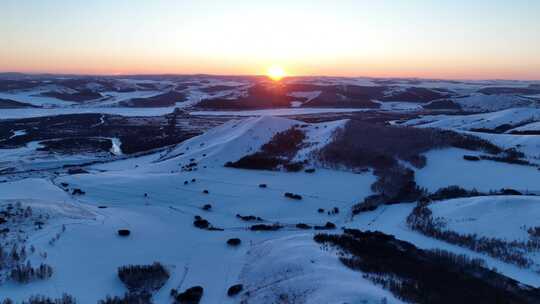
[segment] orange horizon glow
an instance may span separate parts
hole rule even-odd
[[[493,80],[498,79],[532,81],[540,81],[539,73],[520,70],[508,70],[504,72],[493,71],[493,69],[458,68],[450,70],[442,70],[435,68],[398,69],[394,70],[388,69],[359,69],[334,67],[329,69],[305,69],[289,70],[285,76],[280,78],[291,77],[355,77],[378,78],[407,78],[461,80]],[[100,76],[145,75],[195,75],[200,74],[222,76],[269,76],[268,71],[263,68],[259,69],[241,68],[226,68],[210,67],[204,70],[196,68],[168,68],[138,67],[138,65],[128,65],[117,68],[103,68],[98,66],[62,68],[54,67],[49,68],[17,67],[11,68],[7,67],[0,69],[0,73],[6,73],[10,72],[32,74],[59,74]]]

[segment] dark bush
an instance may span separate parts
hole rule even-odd
[[[198,304],[200,301],[203,295],[204,290],[203,287],[199,286],[195,286],[190,288],[189,288],[183,292],[176,295],[175,298],[176,302],[182,304]]]
[[[237,215],[235,216],[243,221],[262,221],[264,220],[260,217],[252,215],[243,216],[239,214],[235,214]]]
[[[241,244],[241,240],[238,238],[231,238],[227,240],[227,244],[231,246],[237,246]]]
[[[450,186],[438,189],[437,191],[427,196],[428,199],[435,201],[452,199],[457,198],[471,197],[480,196],[486,194],[481,193],[474,189],[472,190],[467,190],[460,187],[456,185],[452,185]]]
[[[236,295],[242,291],[243,289],[243,285],[241,284],[237,284],[230,287],[227,292],[227,295],[231,297]]]
[[[308,173],[314,173],[315,171],[315,169],[313,168],[312,168],[305,169],[305,172]]]
[[[118,268],[118,275],[120,279],[126,286],[131,293],[138,292],[146,292],[150,293],[160,289],[166,282],[169,278],[169,273],[159,262],[155,262],[151,265],[129,265]]]
[[[194,226],[200,229],[208,229],[210,227],[210,223],[207,220],[203,219],[196,219],[193,223]]]
[[[209,191],[207,190],[203,190],[204,195],[205,194],[209,194]]]
[[[327,222],[324,226],[317,226],[319,225],[314,226],[314,229],[317,230],[329,230],[337,228],[335,224],[331,222]]]
[[[303,163],[299,162],[288,162],[282,165],[284,167],[286,171],[291,172],[298,172],[302,170],[304,165]]]
[[[105,300],[101,300],[97,303],[100,304],[152,304],[151,298],[151,294],[146,292],[143,292],[139,293],[125,293],[123,297],[113,296],[115,297],[107,296]]]
[[[212,208],[211,204],[206,204],[201,208],[206,211],[210,211]]]
[[[119,229],[118,231],[118,235],[121,236],[129,236],[130,234],[130,230],[126,229]]]
[[[36,295],[32,296],[27,300],[20,303],[22,304],[75,304],[77,303],[76,299],[72,296],[67,294],[63,294],[61,298],[52,299],[48,297],[41,295]],[[12,301],[7,303],[5,299],[3,303],[4,304],[11,303],[15,303]]]
[[[89,172],[81,168],[71,168],[73,169],[68,169],[68,172],[67,173],[71,175],[80,174],[88,174]]]
[[[262,188],[267,188],[267,184],[259,184],[259,187]]]
[[[280,229],[284,227],[278,224],[269,225],[263,224],[255,224],[257,225],[252,225],[250,228],[250,230],[255,231],[275,231]]]
[[[301,229],[309,229],[313,228],[309,225],[304,223],[298,223],[297,225],[296,223],[296,228]]]
[[[301,195],[288,192],[287,191],[284,195],[285,197],[296,200],[302,200],[302,196]]]
[[[10,278],[14,281],[20,283],[27,283],[36,280],[43,280],[47,279],[51,277],[53,273],[53,268],[49,265],[41,263],[38,267],[34,268],[31,265],[29,261],[26,265],[20,264],[15,266],[11,271]]]
[[[472,155],[463,155],[463,159],[465,160],[472,161],[480,161],[480,157]]]
[[[507,188],[505,189],[501,189],[501,191],[500,191],[502,195],[523,195],[522,193],[514,189]]]
[[[324,213],[325,211],[325,209],[321,208],[320,208],[316,211],[319,213]]]
[[[80,189],[77,188],[72,190],[72,195],[83,195],[86,193]]]

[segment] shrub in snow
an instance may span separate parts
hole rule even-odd
[[[316,211],[319,213],[323,213],[326,211],[322,208],[320,208]]]
[[[267,188],[267,184],[259,184],[259,187],[262,188]]]
[[[68,169],[68,174],[72,175],[79,174],[85,174],[89,173],[89,172],[81,168],[74,168],[72,169]]]
[[[53,270],[51,266],[46,264],[40,264],[37,268],[33,268],[28,261],[26,265],[20,264],[13,268],[11,272],[10,278],[14,281],[21,283],[27,283],[34,280],[44,280],[49,278],[53,275]]]
[[[195,286],[185,290],[185,291],[181,293],[177,293],[175,297],[174,297],[176,302],[182,304],[198,304],[200,301],[203,295],[204,290],[203,287],[199,286]]]
[[[527,229],[527,231],[529,235],[530,238],[534,240],[540,240],[540,226],[535,226],[537,227],[531,227]]]
[[[316,230],[326,230],[335,229],[336,227],[336,225],[335,224],[331,222],[327,222],[324,226],[318,226],[320,225],[314,226],[315,231]]]
[[[80,189],[76,188],[72,190],[72,195],[83,195],[86,193]]]
[[[257,225],[252,225],[250,228],[250,230],[255,231],[275,231],[280,229],[284,227],[278,224],[267,225],[265,224],[255,224]]]
[[[118,231],[118,235],[121,236],[129,236],[130,234],[130,230],[126,229],[119,229]]]
[[[211,204],[206,204],[201,208],[206,211],[210,211],[212,208]]]
[[[243,285],[241,284],[237,284],[230,287],[229,288],[227,292],[227,295],[231,297],[236,295],[242,291],[243,289]]]
[[[507,188],[505,189],[501,189],[501,191],[500,191],[502,195],[523,195],[522,193],[514,189]]]
[[[36,295],[32,296],[27,300],[21,302],[21,304],[76,304],[77,302],[75,298],[70,295],[66,294],[63,294],[61,298],[54,299],[41,295]],[[14,301],[8,298],[3,300],[2,304],[11,304],[15,303]]]
[[[155,262],[151,265],[129,265],[118,268],[118,274],[119,278],[126,286],[130,292],[152,292],[160,289],[166,282],[169,278],[169,273],[159,262]]]
[[[239,214],[236,214],[236,217],[244,221],[262,221],[264,220],[260,217],[252,215],[243,216]]]
[[[298,223],[297,225],[296,223],[296,228],[301,229],[311,229],[311,226],[307,224],[303,223]]]
[[[304,165],[303,163],[299,162],[289,162],[287,163],[286,163],[282,166],[284,167],[286,171],[291,172],[298,172],[302,170]]]
[[[287,191],[284,195],[285,197],[297,200],[302,200],[302,196],[301,195],[288,192]]]
[[[238,238],[231,238],[227,240],[227,244],[231,246],[237,246],[241,244],[241,240]]]
[[[194,226],[200,229],[208,229],[210,227],[210,223],[206,220],[201,218],[199,219],[195,219],[195,221],[193,223]]]
[[[314,173],[315,171],[315,169],[313,168],[308,168],[310,169],[306,169],[305,172],[308,173]]]
[[[463,155],[463,159],[469,161],[480,161],[480,157],[479,157],[472,155]]]
[[[207,190],[203,190],[204,195],[205,194],[209,194],[209,191]]]
[[[100,304],[152,304],[151,298],[151,294],[144,292],[140,293],[125,293],[123,297],[115,296],[113,297],[107,296],[105,300],[101,300],[97,303]]]

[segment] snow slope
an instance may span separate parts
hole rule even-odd
[[[426,188],[430,191],[435,191],[440,188],[452,185],[458,185],[466,189],[471,189],[475,188],[480,191],[499,190],[503,188],[510,188],[522,191],[528,191],[535,192],[540,191],[540,170],[530,166],[516,165],[486,160],[476,161],[467,161],[463,159],[463,155],[476,155],[473,152],[460,149],[450,148],[451,149],[433,150],[425,154],[427,158],[427,165],[421,169],[416,169],[415,179],[419,185]]]
[[[54,200],[73,202],[95,216],[68,223],[66,231],[54,246],[48,245],[48,237],[30,236],[29,243],[47,252],[47,262],[54,267],[54,275],[49,280],[22,285],[9,283],[0,286],[0,294],[21,300],[36,293],[58,296],[67,291],[76,297],[80,303],[94,303],[108,295],[122,295],[126,290],[115,274],[118,266],[129,264],[147,264],[157,260],[165,265],[171,273],[170,281],[153,297],[156,304],[170,301],[169,292],[172,287],[182,290],[195,285],[202,285],[205,290],[202,303],[237,303],[239,299],[226,297],[226,289],[233,284],[242,283],[255,295],[269,294],[283,286],[283,282],[269,282],[263,292],[253,276],[261,265],[259,260],[251,257],[260,245],[275,247],[276,253],[304,248],[295,255],[294,262],[305,266],[305,272],[298,280],[298,290],[310,291],[306,303],[319,299],[352,299],[361,293],[364,299],[373,300],[388,296],[389,303],[398,303],[386,292],[361,278],[361,274],[350,271],[340,265],[335,255],[323,252],[311,241],[312,233],[295,229],[295,224],[301,222],[313,225],[322,225],[330,220],[339,227],[346,223],[351,205],[371,194],[370,186],[376,179],[371,173],[357,174],[328,170],[318,170],[314,173],[243,170],[223,167],[224,161],[237,158],[257,149],[276,133],[298,123],[297,121],[273,117],[261,117],[229,122],[158,155],[152,155],[92,166],[89,174],[65,175],[50,181],[40,179],[1,183],[0,190],[6,198],[27,201],[33,197],[49,197]],[[247,228],[252,224],[238,219],[236,214],[260,216],[264,224],[279,222],[286,227],[278,232],[252,232]],[[194,215],[200,215],[224,231],[208,231],[197,229],[192,224]],[[79,188],[87,193],[80,196],[72,196],[58,187],[62,183],[67,183],[69,189]],[[237,249],[226,245],[227,238],[239,237],[243,244]],[[317,212],[318,208],[331,209],[337,207],[343,212],[336,216]],[[133,233],[127,238],[117,237],[116,230],[127,227]],[[283,196],[289,190],[304,196],[300,202]],[[198,163],[196,171],[182,171],[181,166],[193,161]],[[336,275],[335,279],[324,279],[319,270],[327,270]],[[54,235],[59,227],[45,228],[44,233]],[[212,204],[211,212],[200,209],[205,204]],[[311,258],[320,261],[320,265],[311,266]],[[259,188],[260,183],[266,183],[268,188]],[[85,283],[81,285],[80,278],[84,273]],[[343,279],[349,282],[339,287]],[[309,255],[300,253],[313,250]]]
[[[539,103],[529,98],[522,97],[517,95],[487,95],[479,93],[475,93],[465,97],[452,98],[453,101],[460,105],[462,109],[469,111],[480,112],[493,111],[497,111],[511,108],[522,107],[538,107]]]
[[[410,126],[427,127],[447,129],[467,130],[484,128],[482,129],[494,129],[499,126],[507,124],[514,125],[540,120],[540,109],[522,108],[514,108],[495,112],[467,115],[427,115],[420,118],[410,120],[404,123],[405,126]]]
[[[535,196],[495,196],[493,197],[479,197],[454,199],[435,203],[429,206],[433,213],[433,217],[439,217],[443,218],[448,229],[462,233],[474,233],[480,236],[493,237],[509,240],[526,241],[530,238],[527,232],[523,227],[530,227],[539,226],[540,212],[540,198]]]
[[[245,299],[251,303],[281,303],[285,300],[279,298],[279,294],[288,294],[287,299],[293,303],[326,303],[330,304],[355,303],[383,303],[384,298],[389,303],[403,303],[389,292],[363,278],[361,273],[344,267],[333,252],[320,250],[319,245],[313,242],[311,234],[300,234],[266,241],[254,245],[247,253],[247,262],[240,275],[242,281],[248,282],[248,288],[253,291]]]

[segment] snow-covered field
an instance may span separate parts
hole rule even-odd
[[[73,114],[80,114],[97,113],[127,116],[158,116],[168,114],[174,111],[174,107],[152,108],[123,108],[107,107],[101,108],[98,107],[94,108],[40,108],[18,109],[2,109],[0,112],[0,119],[14,119],[60,115]]]
[[[504,163],[487,160],[475,161],[467,161],[463,160],[463,155],[476,155],[470,151],[452,148],[450,149],[434,150],[426,153],[427,160],[427,164],[424,168],[416,170],[416,180],[419,185],[426,188],[430,191],[435,191],[440,188],[452,185],[458,185],[466,189],[474,189],[487,192],[491,190],[499,190],[503,188],[510,188],[527,192],[540,192],[540,171],[535,167]]]
[[[512,125],[535,122],[540,120],[540,109],[524,108],[514,108],[495,112],[469,115],[428,115],[407,121],[404,125],[409,126],[429,127],[447,129],[467,130],[476,129],[494,129],[505,124]]]
[[[361,278],[361,274],[349,270],[340,265],[335,255],[318,251],[300,254],[317,248],[311,240],[312,234],[299,231],[292,226],[300,222],[315,225],[332,221],[339,226],[346,223],[350,206],[371,193],[370,186],[376,179],[370,173],[358,174],[328,170],[319,170],[315,173],[294,173],[232,169],[223,167],[225,161],[234,160],[249,151],[254,151],[274,134],[296,123],[287,119],[264,117],[232,122],[186,142],[160,157],[152,156],[120,161],[120,167],[114,163],[92,166],[90,174],[68,175],[51,180],[31,179],[0,184],[0,198],[27,202],[33,198],[78,206],[92,216],[83,219],[69,220],[66,231],[54,246],[50,246],[43,234],[54,233],[55,227],[46,228],[38,235],[31,235],[28,243],[48,253],[47,262],[55,268],[51,279],[26,285],[7,283],[0,286],[0,294],[20,300],[35,292],[56,296],[66,291],[77,297],[83,303],[94,303],[108,294],[121,295],[126,290],[116,276],[116,268],[129,263],[144,264],[160,260],[172,273],[168,282],[154,298],[157,303],[167,302],[170,288],[186,288],[193,285],[202,285],[205,289],[203,303],[229,303],[225,289],[238,282],[245,282],[253,300],[276,296],[275,289],[285,288],[281,280],[269,281],[261,286],[263,278],[251,279],[261,267],[269,267],[263,260],[271,259],[275,265],[274,271],[285,269],[294,261],[298,271],[294,277],[307,302],[332,299],[338,304],[342,300],[362,298],[374,302],[386,297],[390,303],[399,303],[388,293]],[[286,226],[282,232],[252,232],[247,229],[251,223],[240,221],[235,214],[260,216],[264,223],[278,222]],[[194,215],[200,215],[226,231],[214,232],[196,229],[192,224]],[[87,193],[82,196],[70,196],[59,186],[67,182],[69,190],[79,188]],[[180,165],[189,163],[193,158],[198,164],[198,171],[181,172]],[[239,237],[242,241],[240,248],[230,248],[224,243],[230,237]],[[318,208],[330,209],[336,207],[343,211],[343,215],[329,215],[317,212]],[[304,196],[303,201],[294,201],[282,196],[289,190]],[[133,232],[129,238],[120,238],[115,234],[118,228],[128,228]],[[318,270],[333,269],[334,277],[323,276]],[[274,254],[283,255],[284,260],[277,260],[266,250],[275,250]],[[212,205],[212,211],[203,211],[201,207],[208,203]],[[80,284],[80,275],[86,276],[85,284]],[[268,184],[267,188],[259,188],[260,183]],[[351,292],[350,285],[359,287]],[[108,206],[104,210],[97,206]]]
[[[418,102],[380,102],[381,109],[322,108],[297,107],[259,110],[201,111],[193,108],[204,98],[240,96],[252,83],[248,80],[228,80],[202,76],[177,82],[166,80],[121,79],[114,83],[117,88],[134,88],[131,92],[103,91],[105,98],[77,105],[52,98],[30,96],[36,90],[1,93],[0,97],[48,107],[0,110],[0,120],[82,113],[98,113],[128,116],[158,116],[171,113],[176,107],[152,108],[118,107],[118,103],[129,99],[150,97],[174,86],[184,86],[187,100],[176,105],[192,115],[227,122],[200,135],[142,156],[107,157],[106,162],[85,166],[86,174],[70,174],[56,169],[41,175],[10,174],[9,178],[0,178],[0,206],[19,203],[48,216],[42,229],[25,229],[19,237],[37,250],[28,256],[33,265],[45,262],[54,268],[53,277],[28,283],[0,282],[0,301],[7,296],[21,302],[33,293],[57,297],[66,292],[75,296],[80,303],[95,303],[109,295],[121,295],[128,290],[118,278],[117,267],[129,264],[149,264],[159,260],[172,274],[167,282],[153,297],[154,303],[170,303],[170,289],[184,290],[197,284],[204,287],[203,303],[315,303],[402,303],[389,292],[343,265],[337,252],[322,249],[313,239],[315,231],[299,229],[296,224],[323,225],[327,222],[343,227],[382,231],[425,249],[437,248],[482,259],[501,273],[529,285],[540,287],[540,274],[533,269],[520,268],[480,253],[428,237],[410,229],[405,222],[416,203],[379,206],[376,210],[352,216],[351,207],[373,193],[372,185],[377,179],[372,170],[357,172],[323,168],[312,156],[332,141],[334,134],[347,125],[340,113],[379,114],[410,118],[423,110]],[[443,128],[480,137],[504,148],[514,148],[522,152],[530,163],[540,164],[540,135],[511,134],[512,131],[537,131],[540,113],[527,98],[515,95],[484,95],[476,92],[487,87],[527,88],[531,82],[479,81],[455,82],[435,80],[393,79],[385,81],[397,92],[411,86],[430,89],[445,88],[470,97],[456,98],[465,110],[498,111],[469,115],[426,115],[406,121],[402,126]],[[484,160],[466,162],[462,155],[479,155],[484,153],[450,148],[426,152],[426,167],[415,170],[415,181],[430,192],[452,185],[486,192],[507,188],[540,194],[540,171],[537,167]],[[516,240],[527,240],[526,227],[539,226],[540,200],[533,196],[487,196],[443,201],[430,205],[434,216],[444,219],[450,229],[460,232]],[[236,169],[223,166],[256,152],[276,134],[293,127],[302,130],[306,137],[292,161],[308,161],[314,173]],[[0,169],[14,167],[27,172],[93,159],[95,155],[58,155],[37,151],[39,143],[31,140],[25,147],[0,150]],[[325,86],[340,85],[376,86],[383,84],[382,79],[313,77],[290,82]],[[195,228],[192,221],[197,214],[224,231],[210,231]],[[282,117],[311,114],[315,118],[338,117],[333,121],[307,123]],[[284,227],[277,231],[254,232],[249,229],[252,224],[279,224]],[[227,297],[227,288],[238,283],[244,284],[244,293],[236,297]],[[322,91],[295,91],[288,96],[311,99],[320,95]],[[113,135],[107,135],[113,142],[112,155],[122,155],[121,142]],[[27,135],[25,130],[15,127],[5,138]],[[241,238],[241,246],[233,247],[225,244],[229,238]],[[118,237],[117,229],[130,229],[130,237]],[[284,196],[286,192],[302,195],[302,200],[294,200]],[[506,125],[503,135],[485,132]],[[243,221],[238,215],[261,217],[253,222]],[[232,87],[212,91],[213,86]],[[73,194],[76,189],[84,191],[82,195]],[[205,204],[211,204],[210,210],[202,209]],[[538,265],[540,257],[531,256]]]

